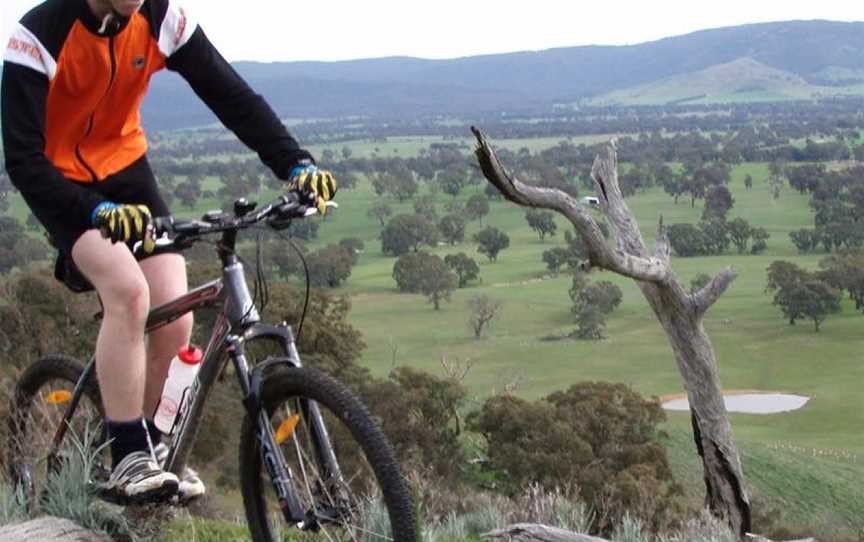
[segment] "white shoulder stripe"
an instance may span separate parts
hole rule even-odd
[[[182,6],[178,0],[170,0],[166,15],[161,26],[158,40],[160,51],[168,58],[188,42],[197,27],[197,22],[190,18],[187,10]]]
[[[10,62],[28,67],[46,75],[49,80],[53,79],[57,70],[57,65],[55,60],[44,46],[32,32],[19,23],[13,31],[10,37],[4,56],[4,62]]]

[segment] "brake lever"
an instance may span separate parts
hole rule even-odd
[[[156,238],[155,241],[154,251],[160,248],[163,248],[175,244],[174,240],[168,237],[167,233],[163,233],[161,237]],[[143,245],[143,241],[139,240],[134,243],[132,250],[133,254],[137,254],[141,253]]]
[[[308,217],[319,213],[318,208],[314,206],[311,206],[306,209],[304,213],[304,217]],[[325,207],[337,208],[340,206],[334,201],[325,201]]]

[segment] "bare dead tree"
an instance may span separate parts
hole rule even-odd
[[[603,268],[634,279],[664,329],[688,393],[695,444],[703,462],[707,505],[714,514],[725,519],[742,540],[751,527],[749,496],[746,491],[740,459],[722,396],[713,346],[703,326],[703,316],[726,290],[737,275],[731,267],[724,269],[700,290],[692,294],[685,288],[672,270],[668,237],[661,217],[657,230],[655,251],[649,254],[633,214],[625,202],[618,182],[617,153],[614,139],[594,161],[592,173],[600,210],[606,217],[615,241],[615,247],[608,245],[588,208],[560,190],[527,185],[514,177],[501,165],[485,136],[479,129],[471,127],[478,141],[476,154],[485,177],[509,200],[520,205],[553,210],[565,216],[573,225],[588,247],[587,267]]]
[[[491,298],[489,295],[481,294],[468,299],[467,305],[470,311],[469,320],[469,325],[476,338],[480,338],[484,330],[491,321],[499,315],[503,304],[501,300]]]
[[[474,363],[470,358],[463,359],[459,358],[448,360],[446,355],[442,355],[440,361],[445,374],[448,378],[458,383],[462,383],[465,379],[472,368]]]

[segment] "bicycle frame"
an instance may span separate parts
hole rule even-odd
[[[182,400],[182,410],[174,425],[165,470],[178,474],[183,469],[197,434],[204,406],[214,383],[230,359],[233,364],[244,399],[243,403],[248,414],[258,421],[258,434],[267,469],[286,521],[300,527],[315,528],[314,522],[301,507],[290,487],[291,474],[274,436],[268,415],[261,403],[262,383],[265,372],[275,366],[302,367],[291,328],[284,322],[276,326],[263,324],[249,292],[242,265],[233,250],[237,231],[224,232],[219,252],[223,265],[223,276],[194,289],[174,300],[150,310],[145,331],[150,332],[169,323],[194,310],[208,308],[218,309],[218,315],[205,350],[201,366],[192,386]],[[308,413],[318,461],[328,476],[341,480],[342,476],[317,404],[307,400],[303,407]],[[89,379],[95,377],[95,356],[86,366],[73,392],[73,396],[56,431],[48,461],[56,461],[57,452]],[[246,343],[261,338],[275,340],[281,347],[285,357],[269,357],[250,370],[245,351]]]

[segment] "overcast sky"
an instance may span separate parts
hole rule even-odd
[[[606,45],[634,44],[709,28],[770,21],[823,19],[841,21],[864,21],[864,4],[859,0],[731,0],[711,1],[677,0],[585,2],[577,0],[504,0],[428,0],[421,2],[406,0],[349,1],[341,0],[181,0],[225,56],[232,61],[320,60],[327,61],[400,55],[427,58],[450,58],[473,55],[593,44]],[[0,39],[5,46],[9,32],[20,17],[41,0],[0,0]]]

